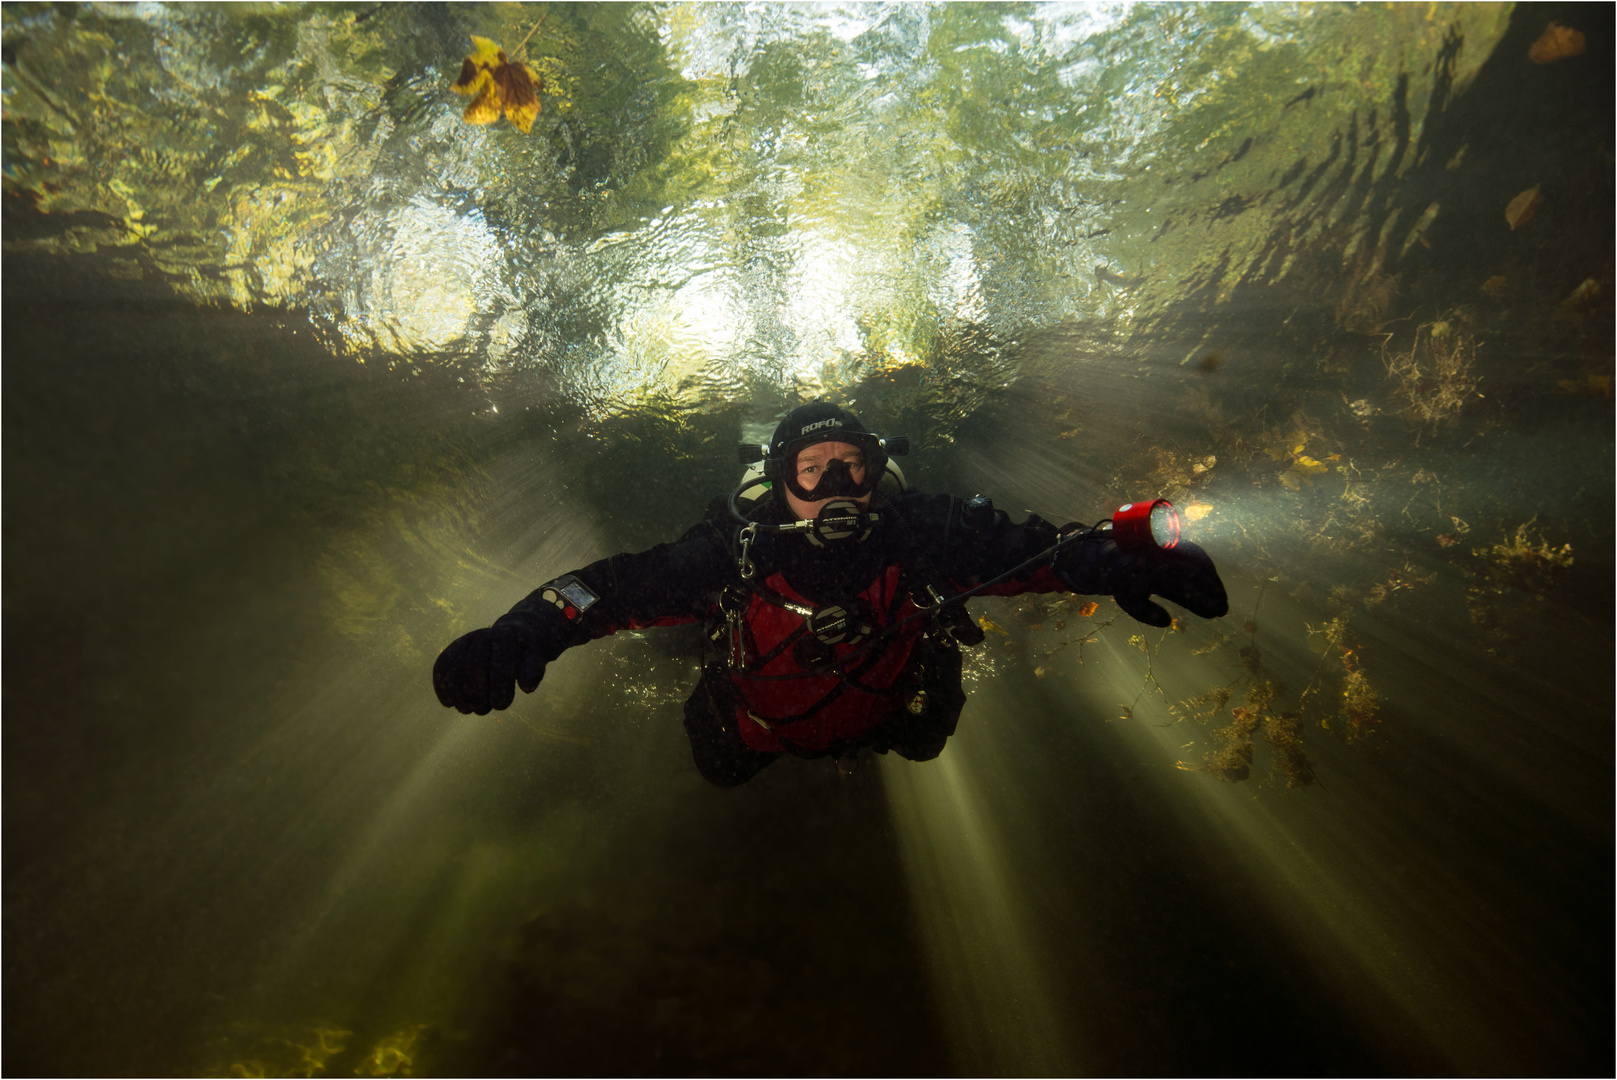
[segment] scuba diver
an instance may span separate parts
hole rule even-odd
[[[1154,593],[1208,619],[1228,613],[1226,591],[1208,554],[1178,537],[1177,519],[1166,501],[1132,504],[1098,525],[1055,527],[1034,515],[1018,525],[981,495],[967,500],[909,490],[891,456],[908,452],[907,439],[878,437],[846,409],[820,401],[789,412],[767,445],[740,448],[747,470],[737,490],[713,500],[704,519],[674,542],[604,559],[545,583],[493,624],[455,639],[438,657],[432,679],[442,705],[481,715],[512,705],[515,685],[531,693],[563,650],[618,631],[700,622],[723,656],[706,665],[685,710],[685,726],[697,768],[708,781],[726,788],[744,783],[783,755],[835,758],[845,768],[863,747],[917,761],[935,759],[954,732],[964,700],[961,647],[979,644],[985,636],[964,608],[972,596],[1068,591],[1112,596],[1126,613],[1149,626],[1168,626],[1172,617],[1149,597]]]

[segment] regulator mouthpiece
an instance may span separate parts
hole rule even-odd
[[[1131,552],[1173,549],[1179,541],[1181,533],[1180,518],[1170,501],[1165,498],[1126,504],[1118,508],[1112,516],[1112,537],[1121,549]]]
[[[837,498],[825,503],[815,519],[802,523],[807,526],[809,540],[815,547],[825,547],[852,539],[863,540],[869,536],[872,526],[878,515],[869,511],[853,499]]]

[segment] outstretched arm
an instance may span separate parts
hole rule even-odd
[[[1098,533],[1064,546],[1052,560],[1038,561],[1005,581],[983,590],[983,595],[1010,595],[1066,589],[1078,593],[1111,595],[1129,616],[1156,627],[1172,623],[1168,612],[1149,598],[1155,593],[1207,619],[1227,615],[1228,597],[1211,558],[1197,544],[1181,541],[1172,550],[1124,551],[1107,533]],[[970,510],[961,500],[938,496],[924,496],[905,506],[919,511],[935,535],[941,535],[941,568],[958,588],[971,588],[1018,566],[1055,544],[1059,534],[1055,527],[1034,515],[1017,525],[1001,510]]]
[[[615,555],[553,580],[528,595],[488,628],[472,631],[453,642],[439,655],[433,670],[434,690],[443,706],[481,715],[511,706],[517,685],[527,694],[538,688],[547,664],[569,648],[624,629],[692,622],[706,612],[709,594],[722,585],[730,568],[724,535],[706,520],[672,543],[658,545],[644,552]]]

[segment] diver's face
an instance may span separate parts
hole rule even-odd
[[[827,463],[834,459],[845,462],[855,483],[864,483],[865,465],[862,451],[854,445],[841,442],[824,442],[809,446],[798,454],[795,464],[797,485],[812,492],[824,474]],[[786,488],[784,492],[789,506],[800,519],[816,519],[830,498],[805,502]],[[855,500],[868,507],[871,495],[867,494]]]

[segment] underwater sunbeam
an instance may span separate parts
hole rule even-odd
[[[1018,857],[1025,852],[1000,802],[1006,791],[984,774],[992,732],[980,723],[958,740],[972,745],[973,755],[952,754],[919,766],[890,757],[881,758],[883,779],[934,991],[948,1017],[945,1028],[961,1072],[978,1075],[1051,1075],[1083,1070],[1071,1054],[1069,1025],[1063,1021],[1043,967],[1042,950],[1030,927],[1032,913]],[[981,700],[973,704],[980,722]]]

